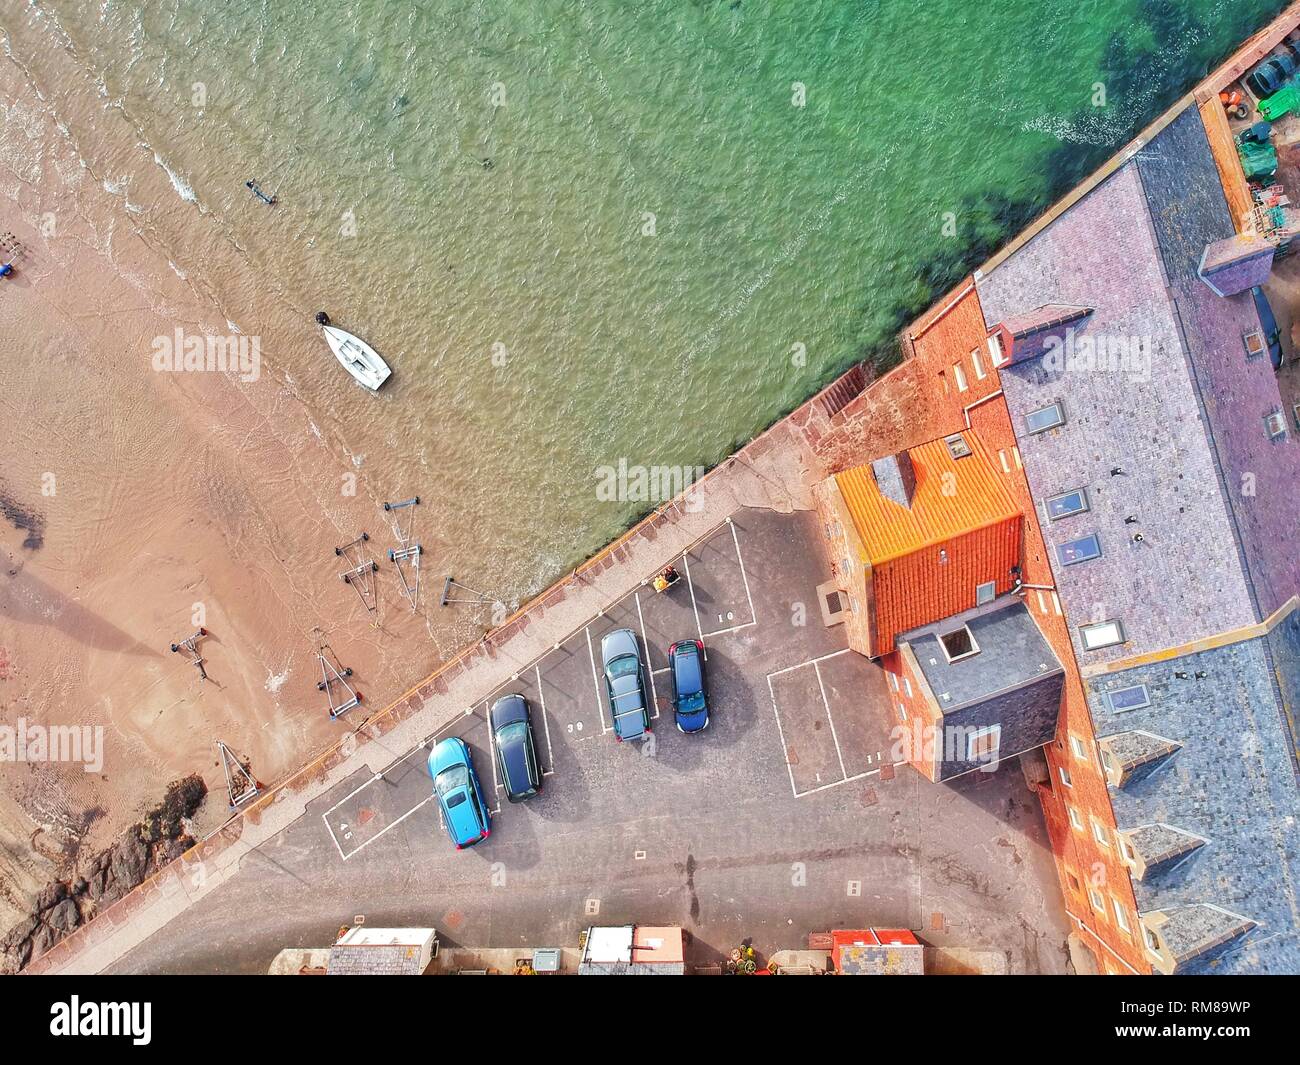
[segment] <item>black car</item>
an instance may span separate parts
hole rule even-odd
[[[1283,350],[1280,338],[1280,331],[1268,300],[1261,287],[1255,285],[1252,289],[1252,295],[1268,349],[1270,360],[1274,370],[1280,369],[1283,363]]]
[[[521,802],[537,794],[541,790],[542,782],[531,726],[529,703],[524,696],[516,693],[502,696],[492,706],[488,715],[500,774],[506,790],[507,798],[512,803]]]
[[[709,725],[709,711],[706,694],[703,645],[700,640],[688,639],[673,644],[669,649],[668,658],[673,687],[673,702],[676,724],[679,730],[687,734],[703,731]]]

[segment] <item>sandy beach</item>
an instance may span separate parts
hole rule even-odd
[[[4,762],[0,774],[0,927],[13,923],[47,879],[71,875],[77,863],[139,817],[173,778],[200,771],[212,792],[197,829],[208,829],[226,817],[224,781],[214,742],[219,739],[249,761],[257,778],[269,783],[309,757],[475,634],[473,615],[437,608],[441,579],[428,578],[418,615],[403,602],[385,550],[395,543],[379,503],[402,497],[398,485],[369,478],[362,456],[320,431],[290,384],[273,369],[278,346],[309,338],[308,327],[261,316],[255,298],[238,328],[261,339],[262,372],[251,382],[236,372],[158,372],[150,355],[157,337],[232,334],[228,319],[143,240],[115,196],[85,166],[66,133],[49,120],[20,68],[0,61],[5,170],[0,176],[0,225],[23,245],[17,273],[0,288],[0,349],[5,386],[0,393],[0,551],[0,724],[74,725],[103,730],[103,765],[93,774],[83,764]],[[367,698],[363,707],[334,723],[316,687],[318,626]],[[338,576],[343,566],[331,549],[368,529],[380,568],[374,614]],[[169,646],[201,625],[212,634],[201,643],[208,680]],[[428,551],[438,541],[420,513],[416,527]],[[160,187],[160,203],[176,198]]]
[[[572,21],[517,4],[485,18],[479,4],[385,19],[360,4],[336,39],[310,5],[248,12],[206,4],[81,6],[53,0],[0,14],[0,233],[21,243],[16,273],[0,285],[0,934],[52,878],[66,879],[160,799],[170,781],[200,772],[211,791],[194,828],[201,837],[228,816],[218,739],[268,785],[293,772],[476,639],[494,620],[490,605],[438,608],[444,574],[454,574],[515,609],[660,500],[600,491],[599,472],[637,464],[695,471],[724,457],[879,346],[1014,218],[1031,216],[1066,174],[1046,166],[1064,143],[1080,159],[1101,154],[1152,102],[1144,95],[1100,127],[1078,118],[1110,36],[1090,4],[1032,23],[1012,4],[988,30],[1005,72],[1032,66],[1043,75],[972,92],[985,54],[965,11],[896,9],[913,44],[888,79],[906,85],[944,69],[922,123],[899,137],[863,70],[884,70],[897,50],[870,13],[819,1],[803,17],[836,32],[801,34],[780,9],[598,9]],[[370,339],[393,363],[393,380],[371,396],[345,376],[312,320],[319,309]],[[423,600],[412,613],[386,553],[398,543],[381,503],[420,494],[413,535],[425,550]],[[65,726],[97,738],[95,759],[6,760],[3,731]],[[334,548],[367,531],[378,568],[373,611],[343,581]],[[334,722],[316,685],[322,638],[367,700]],[[175,370],[177,346],[255,344],[254,365]],[[963,216],[963,242],[935,243],[933,219],[950,209]],[[202,627],[204,671],[168,648]],[[810,110],[790,102],[795,76],[816,86]],[[282,198],[269,208],[244,188],[251,176]],[[1212,25],[1225,43],[1237,32],[1221,18]]]

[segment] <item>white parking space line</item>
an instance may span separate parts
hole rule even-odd
[[[792,795],[798,797],[798,793],[795,783],[792,765],[789,760],[789,751],[785,739],[774,689],[772,682],[772,674],[768,678],[769,691],[781,745],[782,756],[785,760],[789,777]]]
[[[607,727],[605,721],[605,715],[603,707],[603,702],[594,654],[594,649],[591,638],[589,625],[584,630],[589,651],[593,680],[593,684],[596,700],[596,705],[601,726],[602,735],[612,730],[612,725]]]
[[[498,770],[494,736],[490,721],[489,710],[486,700],[483,705],[488,726],[489,759],[491,763],[494,791],[501,791],[503,786],[498,778]]]
[[[743,558],[734,522],[728,516],[727,523],[731,529],[736,551],[737,560],[739,564],[748,602],[752,624],[757,622],[757,618],[753,603]]]
[[[877,768],[863,772],[841,780],[829,782],[794,794],[795,798],[805,797],[879,774],[881,770]]]
[[[460,723],[462,718],[458,717],[445,722],[441,725],[428,737],[420,745],[426,747],[431,747],[434,741],[439,738],[440,734]]]
[[[552,768],[543,771],[543,776],[548,776],[554,774],[554,757],[552,743],[549,728],[549,720],[545,705],[544,687],[542,683],[539,659],[539,664],[533,667],[536,673],[538,694],[547,746],[548,756],[547,762]]]
[[[431,793],[427,797],[406,813],[391,823],[378,833],[367,840],[348,856],[351,857],[379,838],[414,814],[436,797]]]
[[[741,624],[724,627],[701,634],[702,638],[706,636],[713,637],[729,634],[757,625],[757,620],[744,562],[734,522],[729,517],[725,523],[730,527],[737,563],[740,570],[745,591],[750,615],[750,620]],[[728,619],[724,616],[719,616],[719,623]]]
[[[681,556],[686,573],[686,577],[691,595],[692,606],[697,624],[697,631],[702,645],[704,641],[704,635],[699,615],[698,606],[696,599],[693,582],[690,572],[689,557],[684,552]],[[704,652],[704,656],[706,663],[708,658],[707,647]]]
[[[639,592],[634,592],[634,597],[636,604],[642,640],[642,657],[645,668],[650,680],[653,710],[652,719],[656,721],[659,717],[659,709],[657,697],[657,688],[655,682],[655,672],[651,667],[649,657],[649,645],[646,633],[644,619],[640,602]]]
[[[382,778],[383,772],[374,774],[367,780],[341,799],[333,806],[324,812],[323,816],[327,816],[363,790]],[[398,759],[399,762],[404,759]],[[409,755],[403,757],[409,757]]]
[[[881,766],[850,776],[848,775],[820,669],[820,663],[840,656],[849,652],[849,647],[775,671],[767,675],[768,684],[783,754],[785,758],[793,797],[798,798],[810,796],[830,789],[878,775],[881,771]],[[775,677],[808,667],[814,668],[840,766],[842,779],[829,782],[801,791],[796,786],[778,706],[772,681]],[[903,763],[894,761],[895,766]]]
[[[706,637],[716,637],[740,631],[747,628],[753,627],[758,623],[751,621],[728,627],[716,630],[712,630],[702,635]]]
[[[824,687],[819,665],[815,662],[813,666],[825,708],[831,734],[837,754],[842,776],[847,781],[848,775],[844,763],[843,757],[836,732],[830,705]]]
[[[347,854],[345,854],[339,840],[335,834],[333,828],[329,823],[327,814],[323,814],[322,817],[326,826],[329,835],[339,853],[341,859],[347,861]]]
[[[427,797],[400,817],[350,851],[344,852],[336,837],[334,837],[333,827],[326,821],[327,826],[338,847],[342,858],[345,862],[414,814],[435,797],[431,792]]]
[[[817,664],[850,652],[851,648],[845,648],[840,650],[781,669],[768,674],[769,679],[811,665]]]

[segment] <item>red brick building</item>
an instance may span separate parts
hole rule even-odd
[[[861,430],[874,439],[884,397],[905,398],[907,419],[885,427],[882,438],[902,447],[876,470],[874,462],[848,468],[822,482],[814,491],[837,581],[850,602],[846,620],[853,649],[880,660],[889,677],[895,724],[905,730],[942,730],[945,715],[916,655],[895,646],[910,629],[962,614],[978,605],[980,584],[995,582],[995,600],[1015,599],[1022,604],[1060,669],[1053,722],[1041,757],[1024,763],[1042,804],[1067,911],[1106,972],[1149,973],[1152,967],[1138,939],[1137,905],[1126,863],[1114,845],[1116,824],[1079,670],[1008,409],[1001,392],[999,369],[1007,364],[1016,326],[989,331],[973,281],[967,282],[914,325],[902,338],[908,359],[888,378],[875,383],[845,415],[854,419],[859,406],[873,413]],[[930,780],[946,779],[943,754],[911,745],[905,759]],[[946,439],[965,442],[971,455],[957,459]],[[1017,750],[1002,745],[994,759],[1024,753],[1030,740]],[[1026,724],[1033,740],[1041,724],[1037,717]],[[977,731],[967,741],[982,742]]]

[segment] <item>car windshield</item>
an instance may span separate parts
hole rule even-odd
[[[705,698],[702,692],[698,692],[684,697],[680,700],[679,707],[679,711],[683,713],[695,713],[705,708]]]
[[[526,736],[527,732],[527,726],[522,722],[516,722],[503,726],[498,732],[498,745],[522,741]]]
[[[469,780],[468,769],[463,766],[455,766],[440,772],[435,782],[435,788],[439,795],[445,795],[465,786]]]
[[[638,659],[630,654],[614,659],[606,668],[608,675],[612,678],[618,678],[633,675],[638,671]]]

